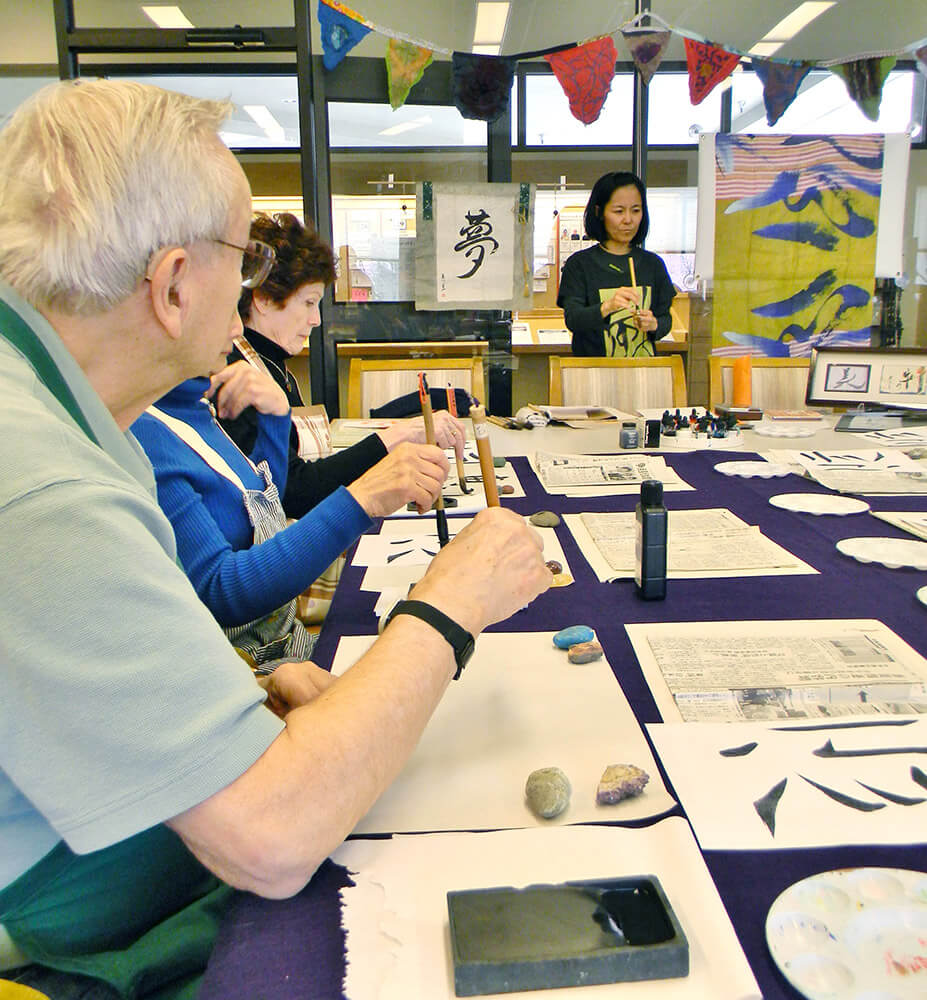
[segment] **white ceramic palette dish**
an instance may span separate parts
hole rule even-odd
[[[810,437],[817,433],[820,427],[812,424],[792,423],[786,422],[781,423],[767,422],[761,422],[754,424],[752,429],[754,433],[762,436],[778,438],[797,438]]]
[[[785,510],[816,515],[838,515],[842,516],[869,511],[869,504],[864,501],[848,497],[825,494],[803,493],[778,494],[768,499],[771,505]]]
[[[715,471],[730,476],[769,478],[782,477],[791,474],[792,470],[788,466],[762,461],[733,461],[719,463],[714,466]]]
[[[892,569],[903,568],[912,568],[927,571],[927,542],[905,539],[881,537],[855,537],[840,540],[835,544],[838,551],[863,563],[878,563]]]
[[[781,893],[770,908],[766,922],[766,939],[771,955],[787,980],[808,1000],[912,1000],[927,997],[927,873],[890,868],[859,868],[825,872],[799,881]]]

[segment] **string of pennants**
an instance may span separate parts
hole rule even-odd
[[[390,103],[394,111],[402,106],[436,53],[451,55],[454,102],[462,117],[492,122],[506,110],[518,60],[543,56],[568,97],[571,114],[586,125],[597,120],[609,94],[617,60],[616,47],[611,33],[580,43],[568,43],[543,50],[504,56],[494,56],[448,50],[373,23],[338,0],[317,0],[325,69],[332,70],[371,30],[389,38],[386,60]],[[927,38],[894,52],[884,51],[822,62],[790,61],[757,57],[669,25],[657,14],[650,11],[634,16],[618,30],[645,86],[655,73],[673,34],[681,35],[685,47],[691,104],[697,105],[733,72],[741,59],[749,59],[763,86],[768,125],[774,125],[793,101],[804,78],[814,68],[828,68],[843,80],[851,98],[870,121],[878,120],[883,85],[899,55],[915,58],[919,70],[927,77]],[[640,24],[645,17],[651,21],[646,27]]]

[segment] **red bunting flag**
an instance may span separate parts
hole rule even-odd
[[[617,53],[611,36],[604,36],[578,46],[544,56],[568,98],[571,112],[575,118],[587,125],[597,120],[608,96],[615,71]]]
[[[731,74],[740,60],[740,56],[706,42],[697,42],[684,37],[689,77],[690,102],[697,106],[714,88]]]

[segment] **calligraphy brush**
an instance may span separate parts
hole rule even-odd
[[[455,454],[459,483],[462,493],[467,494],[471,493],[473,489],[468,486],[465,475],[462,455],[457,453],[455,448]],[[455,419],[458,415],[456,404],[456,397],[454,389],[449,382],[446,389],[448,411]]]
[[[484,407],[480,405],[471,396],[471,403],[470,416],[473,423],[474,435],[478,452],[487,507],[500,506],[498,491],[489,437],[489,426]]]
[[[419,394],[425,428],[426,442],[431,445],[436,445],[436,438],[435,434],[432,409],[429,390],[424,372],[419,372]],[[440,491],[434,505],[439,545],[443,548],[449,541],[448,525],[444,505],[443,496]]]

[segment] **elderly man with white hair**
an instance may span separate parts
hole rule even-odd
[[[153,401],[190,376],[214,369],[241,330],[237,306],[242,277],[256,279],[261,249],[249,244],[250,192],[242,170],[217,135],[229,107],[124,81],[52,85],[17,111],[0,135],[0,527],[2,538],[0,658],[0,973],[61,996],[192,997],[211,948],[216,921],[231,885],[276,898],[297,892],[397,774],[480,631],[528,603],[551,583],[536,534],[515,514],[498,508],[483,513],[438,555],[402,610],[363,658],[339,680],[310,663],[286,664],[260,686],[196,596],[176,559],[173,531],[156,503],[152,470],[127,428]]]

